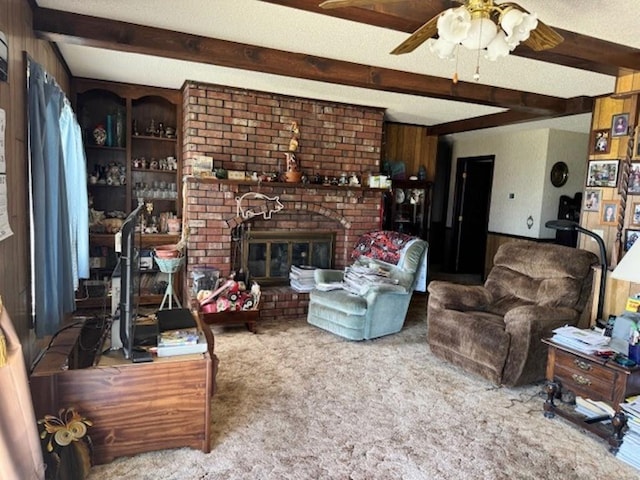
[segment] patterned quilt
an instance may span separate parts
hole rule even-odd
[[[415,237],[405,234],[393,231],[375,231],[364,234],[360,237],[354,249],[351,254],[353,261],[361,256],[364,256],[385,262],[390,264],[397,265],[400,259],[402,250],[410,241],[415,239]]]

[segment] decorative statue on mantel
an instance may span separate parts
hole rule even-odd
[[[290,128],[292,136],[290,140],[288,150],[285,154],[286,162],[286,171],[284,176],[286,182],[296,183],[301,181],[302,173],[300,170],[300,166],[295,154],[299,145],[299,130],[297,122],[293,121]]]

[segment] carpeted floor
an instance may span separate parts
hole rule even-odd
[[[212,405],[212,450],[210,454],[187,448],[154,452],[121,459],[93,468],[89,480],[124,479],[148,480],[267,479],[351,479],[355,480],[394,479],[638,479],[640,473],[609,454],[606,443],[559,418],[548,420],[542,414],[541,384],[513,389],[495,387],[431,356],[426,341],[425,296],[416,297],[402,333],[367,342],[349,342],[307,324],[304,318],[259,324],[259,333],[254,335],[241,328],[216,329],[216,352],[219,358],[218,390]]]

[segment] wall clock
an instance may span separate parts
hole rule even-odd
[[[562,162],[556,162],[553,166],[551,170],[550,176],[551,182],[555,187],[560,187],[564,185],[567,181],[568,177],[568,167],[566,163]]]

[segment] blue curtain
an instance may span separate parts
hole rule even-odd
[[[67,179],[61,136],[61,114],[65,101],[65,96],[55,81],[36,62],[30,61],[29,66],[28,91],[28,118],[31,184],[33,285],[36,336],[40,337],[55,333],[67,314],[75,310],[74,279],[74,266],[78,267],[77,254],[77,247],[72,240],[72,230],[78,226],[73,220],[74,215],[70,213],[69,191],[72,185]],[[83,177],[82,184],[77,192],[72,190],[74,196],[83,193],[86,206],[86,181]],[[84,215],[88,214],[85,208]]]

